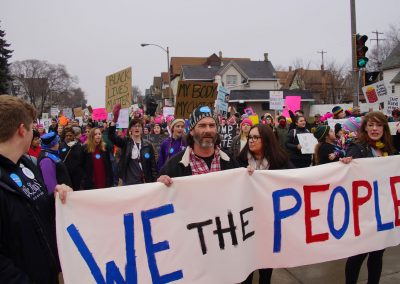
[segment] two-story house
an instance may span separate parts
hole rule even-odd
[[[388,94],[397,95],[395,96],[400,96],[400,44],[398,44],[389,55],[382,64],[383,78]]]

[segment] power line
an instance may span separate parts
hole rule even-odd
[[[379,33],[377,29],[376,31],[371,32],[374,33],[376,38],[374,39],[369,39],[372,41],[376,41],[377,47],[377,56],[378,66],[380,66],[381,62],[380,62],[379,41],[383,41],[386,39],[379,38],[379,35],[383,35],[385,33],[380,32]]]

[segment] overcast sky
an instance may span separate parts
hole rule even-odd
[[[349,62],[351,57],[350,0],[223,0],[158,0],[115,0],[111,1],[99,0],[36,0],[32,1],[14,0],[0,0],[0,12],[1,28],[7,32],[6,39],[14,51],[11,62],[18,60],[33,59],[45,60],[54,64],[64,64],[71,75],[78,77],[79,85],[84,91],[90,104],[95,107],[104,107],[105,85],[105,76],[130,66],[133,70],[133,84],[138,86],[143,93],[152,84],[153,76],[158,76],[167,69],[166,53],[156,47],[141,47],[139,43],[148,42],[170,47],[171,56],[182,56],[205,57],[222,50],[224,57],[248,57],[254,60],[262,60],[265,52],[269,53],[269,58],[273,65],[279,65],[287,68],[298,58],[310,63],[313,69],[319,68],[322,55],[316,52],[324,49],[326,61]],[[372,31],[384,32],[392,25],[400,26],[400,0],[356,0],[357,20],[357,31],[372,38]],[[368,41],[369,47],[376,44]]]

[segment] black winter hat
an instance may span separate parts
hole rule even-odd
[[[195,109],[194,109],[189,118],[190,126],[190,130],[193,129],[200,120],[206,117],[210,117],[214,119],[217,125],[218,123],[218,122],[211,108],[207,106],[200,106]]]
[[[342,129],[342,125],[340,123],[336,123],[335,126],[335,134],[336,136],[341,129]]]
[[[322,141],[326,136],[329,132],[330,130],[330,126],[326,125],[322,125],[318,126],[313,134],[314,134],[314,136],[318,141]]]

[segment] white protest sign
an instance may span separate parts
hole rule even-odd
[[[392,116],[392,111],[396,109],[400,109],[400,100],[399,96],[392,95],[388,95],[390,96],[387,96],[387,100],[384,105],[385,105],[385,107],[386,115],[391,116]]]
[[[42,113],[42,119],[48,119],[49,118],[49,114],[47,113]]]
[[[244,168],[173,179],[173,184],[167,188],[163,183],[151,183],[115,188],[70,192],[64,205],[56,197],[56,224],[59,254],[65,283],[170,283],[237,283],[242,281],[254,270],[263,267],[291,267],[329,261],[398,245],[400,241],[399,219],[400,193],[400,156],[357,159],[346,165],[339,162],[301,169],[279,170],[257,170],[250,176]]]
[[[317,139],[316,139],[312,133],[300,133],[302,134],[297,134],[298,139],[301,146],[301,153],[304,154],[314,154],[315,147],[318,143]]]
[[[63,115],[67,117],[68,118],[72,119],[74,116],[73,117],[73,112],[72,108],[64,108],[63,111]]]
[[[116,124],[116,128],[128,128],[129,124],[129,109],[127,108],[123,108],[125,109],[120,109],[120,111],[117,123]]]
[[[387,94],[386,88],[384,84],[384,81],[379,81],[379,82],[366,86],[365,85],[362,89],[363,93],[368,103],[371,104],[379,102],[384,102],[388,99],[386,98]]]
[[[271,91],[269,92],[270,96],[270,109],[273,110],[283,110],[284,103],[283,96],[283,91]]]
[[[173,116],[175,112],[175,108],[173,107],[163,107],[163,115],[165,118],[169,116]]]
[[[397,134],[397,130],[399,126],[400,122],[388,122],[390,130],[391,135],[395,135]]]
[[[50,108],[50,115],[53,117],[58,116],[59,112],[59,111],[58,107],[54,107],[56,106]]]

